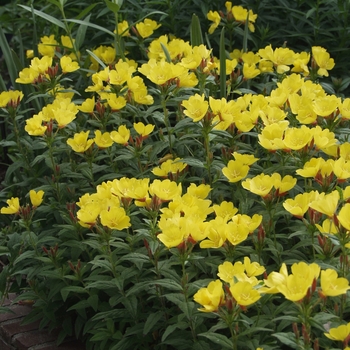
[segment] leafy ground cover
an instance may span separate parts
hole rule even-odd
[[[2,160],[6,169],[1,190],[0,250],[3,266],[0,276],[0,291],[3,299],[10,290],[18,292],[18,299],[33,302],[33,310],[25,322],[40,320],[40,327],[62,328],[58,342],[71,335],[82,338],[90,349],[347,349],[350,338],[349,270],[350,228],[350,151],[349,134],[350,102],[344,54],[348,44],[347,2],[261,1],[226,2],[178,1],[157,2],[117,1],[93,2],[53,1],[4,6],[0,40],[6,72],[0,79],[1,134]],[[18,14],[26,14],[27,21],[11,21]]]

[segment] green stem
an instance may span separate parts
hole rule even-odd
[[[203,130],[204,134],[204,145],[206,156],[206,166],[208,174],[208,181],[211,188],[212,186],[211,165],[212,163],[212,156],[210,152],[210,146],[209,133],[207,130]]]
[[[169,116],[167,108],[166,103],[165,93],[162,93],[161,96],[161,105],[163,109],[164,119],[165,124],[166,126],[168,139],[169,145],[169,151],[172,155],[173,153],[172,145],[171,130],[170,125]]]

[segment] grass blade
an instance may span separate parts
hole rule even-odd
[[[0,46],[1,46],[6,65],[8,70],[11,81],[11,84],[14,88],[18,85],[15,82],[18,76],[18,72],[15,64],[13,61],[12,56],[11,49],[8,43],[2,28],[2,26],[0,26]]]
[[[66,30],[66,28],[63,22],[59,20],[54,17],[43,12],[29,7],[24,5],[18,5],[21,7],[30,12],[34,11],[34,14],[43,18],[55,25],[65,30]]]
[[[92,57],[100,64],[103,69],[107,67],[106,66],[101,59],[92,52],[93,51],[87,50],[86,50],[88,54]]]
[[[78,28],[75,40],[76,50],[78,51],[82,45],[84,41],[88,25],[89,25],[91,14],[84,19],[85,24],[80,24],[79,28]]]
[[[223,27],[221,32],[220,39],[220,45],[219,49],[220,53],[220,97],[222,98],[226,98],[226,59],[225,40],[225,28]]]
[[[107,29],[98,25],[89,22],[88,24],[86,21],[75,19],[66,19],[65,21],[79,24],[84,25],[86,25],[93,28],[104,32],[114,37],[114,33]]]
[[[203,44],[203,40],[202,33],[198,16],[195,14],[193,14],[192,19],[190,30],[190,36],[191,44],[193,47],[196,46]]]

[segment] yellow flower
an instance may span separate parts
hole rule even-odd
[[[218,204],[213,205],[213,208],[215,212],[216,216],[223,217],[221,218],[225,218],[228,220],[234,216],[238,211],[238,210],[234,205],[232,202],[222,201],[219,206]]]
[[[339,191],[335,190],[329,194],[321,193],[319,195],[316,200],[313,201],[309,204],[310,208],[311,208],[330,217],[334,217],[333,216],[336,211],[338,205],[339,197]]]
[[[280,47],[273,50],[271,45],[264,47],[264,49],[259,49],[258,53],[261,57],[262,59],[271,61],[274,65],[276,68],[277,73],[282,74],[290,70],[289,64],[290,65],[294,64],[295,57],[295,53],[291,50],[287,48]]]
[[[350,143],[348,142],[343,142],[339,147],[339,153],[340,157],[346,159],[344,160],[349,161],[350,159]]]
[[[337,341],[342,341],[342,342],[346,340],[350,334],[350,323],[342,325],[341,325],[336,328],[331,328],[329,331],[329,333],[324,333],[326,337],[332,340]]]
[[[44,192],[43,190],[39,190],[37,193],[35,190],[30,190],[29,194],[30,196],[30,200],[32,204],[33,207],[37,207],[41,204],[43,200]]]
[[[261,134],[258,135],[259,140],[259,144],[264,148],[268,150],[274,151],[275,150],[284,149],[285,147],[283,140],[285,130],[288,128],[289,121],[282,121],[280,122],[265,126],[261,133]]]
[[[259,69],[258,68],[257,69],[255,64],[244,63],[243,66],[243,75],[245,80],[252,79],[259,75],[261,73]]]
[[[211,190],[211,189],[210,185],[201,184],[199,185],[198,186],[193,183],[191,183],[191,184],[187,189],[187,194],[191,196],[199,199],[203,199],[207,198],[208,195]],[[181,162],[178,163],[182,164]],[[174,162],[176,160],[175,158]],[[176,162],[175,165],[177,164]]]
[[[335,270],[331,269],[329,269],[321,271],[321,290],[323,295],[328,296],[336,296],[344,294],[346,294],[348,289],[350,289],[349,285],[349,281],[346,278],[342,277],[338,278],[338,274]]]
[[[26,58],[29,59],[33,58],[34,56],[34,50],[33,50],[29,49],[31,50],[26,50]]]
[[[155,21],[147,18],[142,22],[140,22],[136,24],[136,28],[139,34],[142,38],[146,38],[152,35],[155,30],[161,26],[161,24],[159,24]]]
[[[346,119],[350,119],[350,98],[345,98],[339,106],[339,110],[341,115],[341,118]]]
[[[341,209],[339,212],[339,215],[338,213],[337,218],[341,224],[346,230],[350,231],[350,203],[346,203]]]
[[[161,233],[157,235],[157,238],[169,249],[175,247],[176,247],[184,241],[187,237],[187,235],[184,229],[180,223],[176,224],[171,220],[159,220],[158,224],[160,229],[161,229]],[[177,219],[180,220],[180,218]]]
[[[346,161],[344,158],[340,158],[335,161],[334,162],[333,171],[338,180],[345,180],[349,178],[350,178],[350,161]]]
[[[3,108],[9,105],[16,106],[17,106],[24,96],[22,92],[17,90],[11,90],[9,91],[4,91],[0,93],[0,108]]]
[[[297,179],[289,175],[285,175],[282,179],[279,173],[275,173],[271,176],[272,182],[273,180],[273,185],[276,190],[278,190],[279,195],[282,195],[289,191],[296,185]]]
[[[317,174],[320,170],[325,161],[323,158],[311,158],[310,160],[305,163],[303,169],[300,169],[296,170],[296,173],[301,176],[304,177],[316,177]]]
[[[126,215],[124,208],[120,207],[113,207],[108,210],[102,210],[100,213],[100,219],[103,226],[106,226],[111,229],[122,230],[131,226],[130,222],[130,218]]]
[[[189,99],[182,102],[182,106],[186,108],[183,113],[190,118],[195,122],[197,122],[201,120],[206,114],[208,110],[209,105],[207,101],[204,100],[205,97],[204,94],[200,95],[198,94],[194,94],[196,95],[190,97]]]
[[[258,276],[264,273],[265,271],[265,267],[261,266],[259,263],[255,262],[251,262],[249,257],[244,257],[244,266],[246,273],[248,277],[257,276]]]
[[[237,214],[232,217],[232,222],[238,225],[241,225],[248,229],[248,232],[251,233],[261,224],[262,220],[262,216],[258,214],[254,214],[253,217],[243,214]]]
[[[93,98],[87,98],[78,108],[81,112],[88,113],[93,113],[95,105],[95,97],[91,97]]]
[[[208,32],[210,34],[212,34],[218,26],[220,24],[221,18],[218,12],[216,11],[209,11],[209,13],[207,15],[207,19],[213,22],[215,22],[210,25]]]
[[[67,143],[75,152],[82,153],[89,149],[92,144],[95,143],[93,139],[88,140],[89,135],[89,131],[84,132],[84,131],[79,132],[81,133],[76,133],[73,138],[68,138]]]
[[[255,158],[253,154],[244,154],[236,152],[233,152],[232,154],[236,161],[240,161],[240,162],[249,166],[253,164],[257,161],[259,160],[259,158]]]
[[[286,200],[283,204],[283,207],[289,212],[293,215],[299,218],[302,218],[307,211],[309,207],[310,199],[310,193],[304,193],[302,194],[298,194],[294,199],[290,198]]]
[[[163,181],[157,179],[152,182],[152,183],[149,187],[149,193],[153,196],[155,195],[160,199],[164,201],[169,201],[182,194],[182,188],[181,183],[177,184],[177,183],[168,179],[163,180]]]
[[[285,298],[294,302],[297,302],[301,300],[306,296],[307,292],[311,285],[308,280],[304,278],[301,276],[296,276],[292,274],[290,274],[283,283],[277,285],[276,287],[279,292],[283,294]]]
[[[259,175],[253,178],[248,179],[242,182],[242,187],[247,190],[253,193],[261,196],[264,197],[268,195],[274,186],[271,177],[262,173],[262,174]]]
[[[41,55],[44,56],[54,57],[55,56],[56,46],[60,45],[59,44],[55,39],[53,34],[48,37],[48,36],[41,37],[40,40],[42,42],[38,44],[38,50]]]
[[[224,292],[222,287],[222,283],[220,280],[216,280],[209,283],[208,287],[199,289],[193,297],[195,301],[204,307],[197,310],[207,312],[213,312],[217,311],[220,306],[224,303]]]
[[[327,234],[337,234],[339,231],[337,227],[334,223],[333,220],[331,220],[327,218],[323,221],[322,226],[318,224],[315,224],[315,225],[318,229],[320,233]]]
[[[230,160],[227,165],[227,167],[224,167],[222,170],[223,175],[230,181],[228,182],[237,182],[241,180],[246,177],[249,171],[249,166],[245,164],[238,160]]]
[[[129,78],[127,81],[128,88],[134,101],[137,103],[142,104],[149,105],[153,104],[154,101],[152,96],[147,94],[147,88],[141,77],[136,76],[136,77]]]
[[[313,101],[312,108],[313,106],[313,110],[318,116],[327,117],[334,113],[340,105],[341,104],[341,100],[340,98],[335,96],[336,95],[328,95],[323,97],[319,97]]]
[[[124,97],[122,96],[118,96],[114,93],[108,93],[107,96],[107,102],[113,111],[118,111],[124,107],[126,106],[126,101]]]
[[[20,209],[19,198],[17,197],[12,197],[12,198],[7,200],[6,202],[8,206],[9,207],[5,207],[1,208],[0,213],[3,214],[14,214],[18,213]]]
[[[288,93],[282,88],[279,87],[271,91],[270,95],[266,97],[267,101],[268,101],[270,106],[273,107],[284,108],[286,101],[287,103],[288,97]]]
[[[229,288],[233,298],[234,298],[238,305],[244,306],[248,306],[258,301],[261,297],[261,296],[257,290],[253,288],[252,284],[248,282],[244,281],[239,281],[233,285]]]
[[[19,78],[18,78],[14,81],[21,84],[31,84],[35,83],[35,82],[38,77],[40,73],[36,70],[32,68],[28,67],[30,68],[25,68],[21,71],[19,73]]]
[[[222,247],[226,240],[226,234],[227,228],[226,221],[221,217],[217,217],[213,220],[210,220],[206,228],[205,229],[205,236],[209,239],[203,240],[200,244],[200,248],[218,248]]]
[[[308,264],[302,261],[298,263],[294,263],[291,267],[291,271],[293,275],[301,277],[306,280],[307,280],[310,286],[313,283],[314,279],[318,279],[321,270],[319,265],[315,263]]]
[[[325,152],[325,148],[326,149],[337,144],[337,140],[335,137],[334,132],[329,131],[328,129],[322,129],[318,124],[316,127],[312,129],[314,134],[314,143],[316,148],[321,149]]]
[[[68,36],[66,36],[62,35],[61,38],[61,42],[62,46],[66,48],[71,49],[73,48],[73,44],[71,38]]]
[[[142,122],[138,122],[133,124],[134,128],[138,134],[142,136],[142,137],[146,137],[147,136],[153,132],[155,126],[151,124],[144,125]]]
[[[110,136],[110,134],[109,132],[105,132],[102,134],[100,130],[95,130],[94,132],[95,134],[94,143],[101,149],[107,148],[113,145],[113,141]]]
[[[288,275],[288,273],[287,268],[285,263],[283,263],[278,273],[274,271],[269,274],[267,279],[264,279],[264,286],[260,288],[260,292],[262,293],[273,294],[279,293],[277,287],[281,284],[285,283],[287,279]]]
[[[230,262],[229,261],[225,261],[224,263],[218,266],[218,271],[217,275],[221,280],[231,284],[234,280],[234,276],[243,274],[245,269],[243,264],[239,261],[234,264],[234,265]]]
[[[334,59],[330,58],[330,56],[328,52],[324,48],[317,46],[313,46],[312,49],[312,55],[318,67],[317,74],[321,76],[329,76],[328,70],[332,70],[335,65]]]
[[[98,49],[93,51],[104,63],[109,65],[113,64],[115,60],[116,52],[115,48],[114,48],[110,46],[100,46]]]
[[[299,128],[288,128],[285,132],[285,136],[283,140],[283,142],[286,148],[293,150],[299,150],[305,147],[312,139],[313,135],[310,129],[304,125],[303,125]]]
[[[42,116],[38,115],[34,115],[33,117],[26,120],[26,124],[25,129],[29,135],[34,136],[40,136],[44,135],[47,129],[47,126],[43,126],[42,124],[43,120]]]
[[[130,62],[124,61],[120,59],[115,65],[115,69],[110,70],[109,77],[109,83],[115,85],[123,85],[132,75],[136,70],[134,66],[130,64],[132,63]]]
[[[309,70],[308,65],[310,58],[310,53],[306,52],[300,52],[302,53],[298,53],[295,55],[295,59],[293,64],[294,66],[291,71],[297,73],[301,73],[305,76],[308,76],[309,74]]]
[[[118,131],[112,131],[110,134],[111,139],[116,143],[124,145],[127,145],[130,138],[130,130],[124,125],[122,125],[118,127]]]
[[[76,114],[77,114],[79,110],[78,108],[69,98],[59,99],[56,98],[52,104],[50,105],[45,106],[52,109],[51,110],[53,115],[53,119],[55,119],[58,124],[58,127],[61,128],[65,127],[66,125],[70,123],[76,118]]]
[[[237,221],[231,221],[227,223],[226,228],[226,239],[234,246],[238,245],[246,240],[249,234],[249,227],[243,223],[241,223]],[[215,218],[219,220],[219,217]]]
[[[123,36],[129,36],[129,25],[127,21],[126,20],[122,20],[124,21],[118,23],[117,29],[118,31],[118,35]]]
[[[174,174],[175,174],[182,171],[186,168],[187,164],[183,163],[182,163],[180,158],[173,159],[175,160],[169,159],[162,163],[160,167],[157,167],[152,170],[152,173],[157,176],[164,177],[168,177],[169,173]]]
[[[245,24],[248,18],[248,27],[251,32],[254,32],[255,30],[254,24],[258,16],[251,11],[253,10],[249,10],[245,9],[241,6],[233,6],[231,10],[233,16],[236,21]]]
[[[85,227],[88,226],[94,225],[96,222],[97,218],[101,211],[101,208],[100,203],[92,201],[83,205],[79,211],[77,213],[77,217],[79,221],[80,224]]]
[[[35,70],[40,74],[44,74],[47,72],[48,68],[52,66],[52,57],[47,56],[43,56],[40,60],[38,57],[34,57],[31,61],[30,68],[34,69]]]
[[[79,69],[80,68],[78,63],[76,61],[72,61],[72,59],[68,56],[62,56],[60,59],[60,64],[63,73],[68,73],[73,72]]]
[[[116,196],[120,198],[130,198],[138,200],[142,200],[148,197],[148,191],[149,179],[147,178],[142,179],[130,178],[122,177],[124,178],[114,180],[112,183],[111,192]]]

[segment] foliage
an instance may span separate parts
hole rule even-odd
[[[3,300],[10,291],[18,292],[18,300],[33,301],[33,310],[24,322],[40,320],[40,327],[60,328],[59,343],[69,336],[81,337],[90,349],[264,349],[289,348],[294,349],[347,348],[350,334],[349,313],[350,185],[349,140],[350,100],[346,95],[350,79],[343,74],[348,63],[339,55],[347,46],[347,2],[333,2],[243,1],[244,7],[221,1],[117,1],[91,2],[52,0],[23,3],[14,8],[16,14],[27,14],[25,23],[8,21],[13,4],[4,6],[0,42],[8,75],[2,76],[0,97],[3,159],[8,162],[1,192],[0,252],[4,263],[0,276],[0,290]],[[336,48],[329,38],[332,33],[342,34]],[[20,36],[28,24],[34,36]],[[5,33],[14,35],[9,46]],[[338,18],[337,27],[330,25]]]

